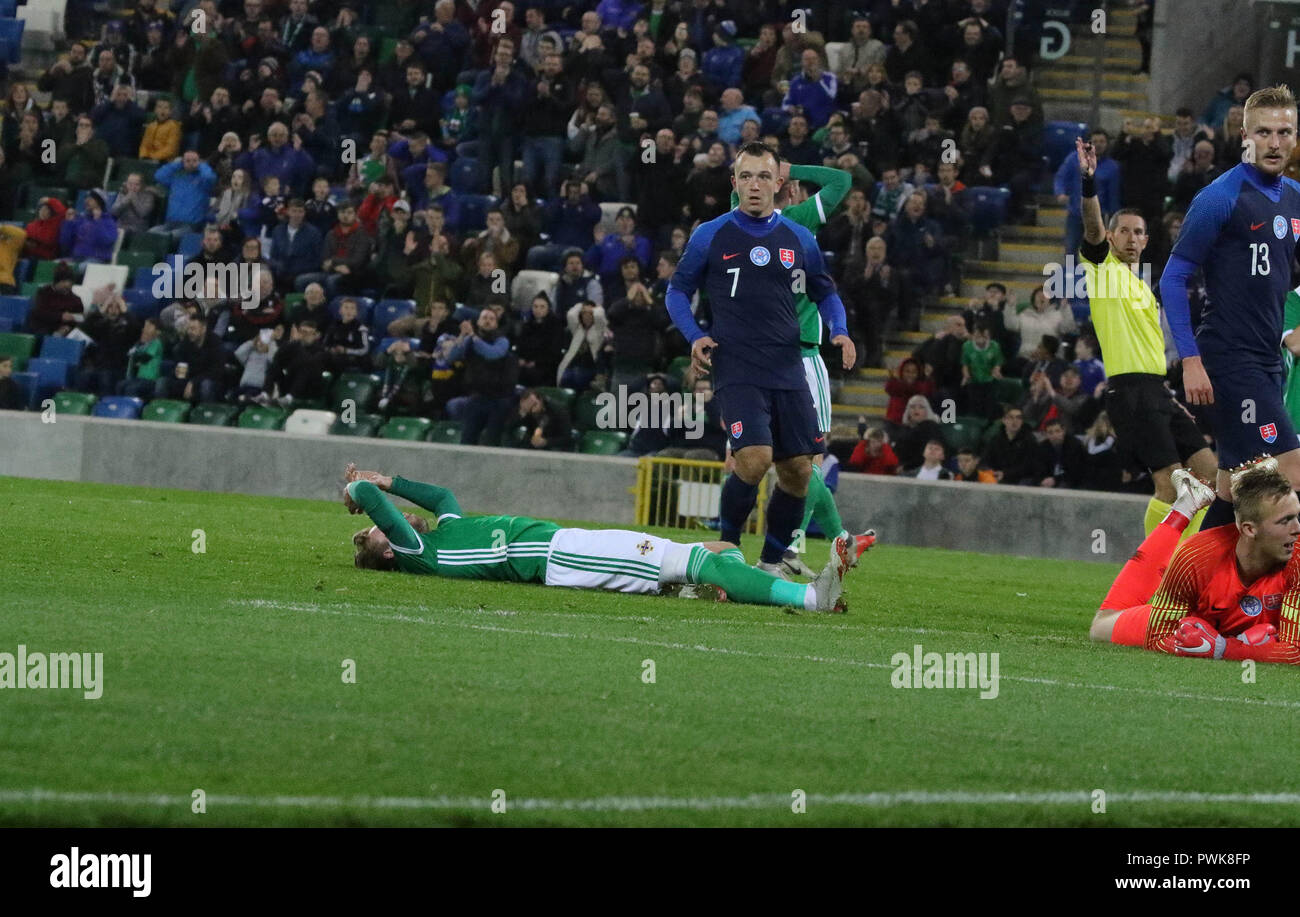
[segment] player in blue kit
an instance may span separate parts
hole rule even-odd
[[[1242,136],[1245,147],[1243,161],[1204,188],[1194,199],[1160,281],[1161,297],[1183,366],[1183,382],[1188,403],[1211,405],[1218,457],[1217,499],[1207,512],[1201,529],[1234,522],[1228,470],[1264,453],[1272,454],[1294,488],[1300,490],[1300,443],[1283,403],[1281,345],[1300,355],[1300,335],[1282,327],[1286,294],[1297,285],[1290,269],[1300,237],[1300,183],[1282,175],[1296,143],[1297,103],[1289,87],[1279,85],[1254,92],[1245,103]],[[1198,267],[1204,270],[1208,299],[1200,327],[1192,333],[1186,282]]]
[[[774,211],[774,198],[782,184],[779,155],[759,142],[742,145],[733,164],[733,182],[741,201],[734,210],[696,227],[669,285],[665,303],[674,323],[691,344],[692,363],[698,371],[711,371],[735,461],[735,470],[722,489],[720,513],[722,540],[739,545],[741,530],[755,505],[758,483],[775,461],[778,482],[767,508],[767,531],[759,567],[775,573],[803,517],[813,455],[825,452],[825,439],[804,374],[796,298],[806,292],[831,330],[831,342],[841,348],[844,368],[853,368],[857,352],[847,333],[845,311],[812,232]],[[700,288],[709,300],[714,321],[707,335],[691,314],[690,297]],[[850,553],[856,560],[859,544]]]

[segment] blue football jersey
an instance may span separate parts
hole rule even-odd
[[[1291,262],[1300,238],[1300,183],[1285,177],[1270,180],[1251,165],[1242,162],[1216,179],[1195,196],[1172,252],[1202,266],[1208,299],[1196,335],[1196,345],[1207,364],[1226,369],[1242,361],[1279,370],[1284,301],[1292,287]]]
[[[802,389],[807,387],[801,356],[800,332],[796,307],[798,280],[811,300],[818,303],[835,292],[835,286],[826,269],[820,249],[812,232],[775,212],[763,219],[753,218],[736,209],[695,228],[669,285],[689,298],[699,288],[708,296],[713,319],[708,335],[718,344],[711,357],[715,390],[739,382],[772,389]]]

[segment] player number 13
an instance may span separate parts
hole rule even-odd
[[[1270,271],[1269,252],[1269,247],[1267,243],[1250,243],[1251,251],[1251,276],[1269,275]]]

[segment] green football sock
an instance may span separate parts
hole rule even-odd
[[[693,551],[689,567],[693,581],[718,586],[725,590],[730,600],[744,603],[786,606],[807,609],[809,598],[815,596],[810,585],[785,581],[752,567],[734,557],[723,557],[699,547],[699,556]]]
[[[801,528],[806,533],[810,520],[815,518],[825,537],[833,539],[844,531],[842,520],[834,501],[834,496],[823,480],[821,467],[814,463],[813,472],[810,477],[804,517]]]

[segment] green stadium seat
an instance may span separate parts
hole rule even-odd
[[[96,396],[86,393],[70,391],[57,392],[53,397],[55,409],[55,415],[64,414],[71,416],[90,416],[96,401]]]
[[[21,283],[20,295],[29,298],[33,297],[43,284],[33,281]]]
[[[144,408],[141,414],[141,419],[161,422],[176,423],[184,423],[191,412],[191,405],[186,401],[163,399],[157,399],[148,403]]]
[[[399,417],[391,417],[380,429],[378,434],[381,438],[416,442],[425,440],[432,426],[432,421],[426,418],[418,417]]]
[[[154,175],[160,166],[158,162],[151,160],[124,158],[116,158],[113,164],[110,183],[119,184],[124,181],[131,172],[140,172],[145,185],[152,183]]]
[[[143,250],[120,250],[117,255],[115,263],[120,266],[128,266],[128,276],[132,275],[139,268],[150,268],[161,259],[153,251]]]
[[[381,40],[378,61],[380,66],[385,65],[395,57],[395,50],[398,43],[398,39],[394,37],[386,37]]]
[[[252,405],[243,410],[239,415],[236,425],[243,429],[266,430],[282,430],[287,416],[285,411],[277,407],[270,406]]]
[[[28,361],[36,351],[37,337],[31,334],[9,333],[0,333],[0,356],[11,356],[14,360],[13,372],[23,372]]]
[[[985,428],[983,418],[959,418],[955,423],[942,425],[946,445],[950,457],[963,448],[970,448],[976,451],[980,451],[981,438]]]
[[[579,446],[579,451],[584,454],[597,455],[616,455],[625,448],[628,440],[627,434],[620,431],[589,430],[582,434]]]
[[[46,197],[53,197],[68,205],[72,205],[75,200],[75,196],[69,188],[58,186],[49,186],[31,185],[28,190],[28,206],[37,207],[40,200]]]
[[[126,250],[135,253],[149,253],[155,262],[161,260],[171,253],[175,246],[169,237],[160,234],[147,232],[137,232],[132,234],[126,245]],[[123,263],[120,258],[120,254],[118,263]]]
[[[1024,394],[1024,384],[1018,379],[1004,378],[995,380],[994,387],[995,396],[999,402],[1006,404],[1018,404]]]
[[[535,387],[536,392],[552,406],[562,408],[567,412],[571,412],[577,395],[573,388],[549,387]]]
[[[598,417],[601,410],[597,400],[600,394],[589,390],[580,395],[576,400],[573,415],[573,420],[576,430],[583,431],[596,429]]]
[[[385,419],[381,415],[371,414],[357,414],[352,424],[346,423],[340,418],[334,422],[330,429],[331,435],[338,435],[364,437],[374,437]]]
[[[457,421],[437,421],[430,427],[427,438],[429,442],[449,444],[460,444],[462,431],[462,424]]]
[[[288,293],[283,298],[286,310],[301,303],[305,300],[305,295],[301,293]]]
[[[332,388],[329,400],[329,409],[341,414],[345,411],[343,402],[350,399],[354,402],[356,410],[364,412],[373,410],[375,401],[379,392],[381,381],[377,375],[358,373],[345,373],[336,380]]]
[[[530,436],[530,431],[526,424],[514,427],[504,430],[499,445],[506,448],[527,448],[527,441]]]
[[[240,410],[237,406],[223,403],[203,403],[194,408],[189,415],[188,422],[201,425],[228,426],[232,424]]]

